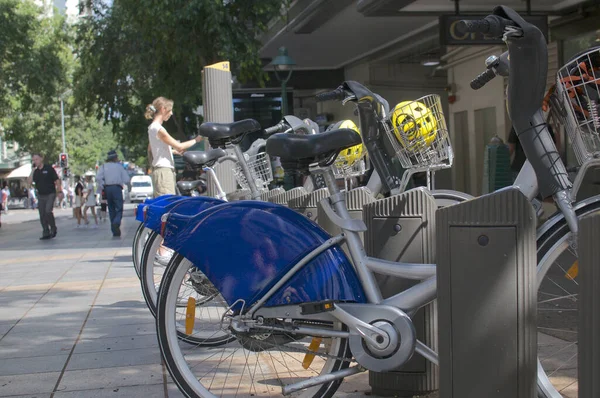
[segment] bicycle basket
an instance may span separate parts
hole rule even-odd
[[[361,176],[366,172],[364,159],[366,154],[366,150],[363,143],[354,146],[340,151],[334,162],[332,170],[336,179],[346,178],[345,179]],[[351,120],[342,120],[330,126],[327,130],[331,130],[343,128],[352,129],[361,134],[355,123]]]
[[[580,164],[591,158],[600,156],[600,47],[596,47],[577,56],[559,70],[557,74],[556,89],[554,96],[557,101],[553,103],[552,110],[562,123],[567,131],[572,144],[573,150]]]
[[[446,123],[443,112],[439,95],[427,95],[415,101],[406,101],[398,103],[391,111],[387,118],[382,121],[385,132],[403,168],[408,169],[439,169],[451,167],[453,160],[453,153]]]
[[[273,180],[273,176],[270,159],[269,155],[265,152],[260,152],[254,155],[243,154],[249,170],[257,188],[262,189],[268,188],[269,183]],[[233,170],[236,180],[242,189],[249,189],[249,186],[246,177],[243,172],[241,165],[238,160]]]

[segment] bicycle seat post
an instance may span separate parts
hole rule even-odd
[[[231,145],[233,148],[236,156],[240,166],[247,180],[251,195],[252,200],[260,200],[260,192],[255,184],[255,180],[248,166],[242,150],[239,144],[232,144]]]

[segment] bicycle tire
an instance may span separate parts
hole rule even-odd
[[[144,234],[146,229],[143,223],[140,223],[136,230],[133,238],[132,249],[132,259],[134,266],[135,272],[139,279],[140,276],[140,267],[144,238]]]
[[[538,264],[537,269],[538,291],[543,284],[551,265],[548,261],[541,263],[546,257],[553,258],[561,255],[553,252],[564,250],[566,243],[568,249],[568,238],[572,235],[564,217],[554,225],[537,238],[537,258]],[[538,360],[538,398],[562,398],[563,396],[551,382],[541,364],[541,360]],[[600,201],[595,201],[588,204],[576,210],[577,217],[580,218],[596,211],[600,210]],[[538,293],[538,304],[540,297]],[[540,345],[538,342],[538,352]],[[540,323],[538,318],[538,324]]]
[[[158,312],[156,320],[158,340],[163,360],[171,376],[183,394],[189,398],[205,397],[201,391],[206,389],[192,374],[184,359],[178,343],[180,339],[178,331],[173,329],[175,313],[173,309],[176,308],[174,304],[177,299],[176,289],[181,285],[181,280],[189,265],[183,262],[184,256],[176,254],[173,259],[164,276],[162,284],[164,289],[159,296],[158,307]],[[349,361],[338,359],[341,358],[345,359],[351,357],[350,349],[346,338],[341,340],[336,359],[332,361],[329,372],[345,369],[349,366]],[[322,386],[311,389],[311,398],[328,398],[333,397],[343,379],[339,379],[323,384]],[[199,383],[199,387],[192,385]]]

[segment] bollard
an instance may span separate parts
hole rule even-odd
[[[580,398],[595,398],[600,397],[600,380],[598,376],[600,372],[600,288],[600,267],[598,263],[600,256],[600,248],[598,244],[600,237],[600,212],[596,212],[581,219],[578,241],[579,267],[579,287],[578,310],[579,321],[578,326],[578,369],[579,375],[578,386]]]
[[[202,82],[204,121],[208,122],[225,123],[230,123],[234,121],[231,76],[229,61],[223,61],[205,67],[202,72]],[[214,170],[224,192],[231,193],[237,189],[237,183],[233,174],[234,162],[227,160],[214,166]],[[210,196],[216,196],[214,185],[208,177],[208,190],[207,194]],[[233,156],[234,154],[232,150],[227,150],[228,155]]]
[[[288,207],[304,215],[313,221],[318,223],[318,218],[317,205],[319,201],[329,196],[329,192],[327,188],[321,188],[305,195],[292,199],[288,203]]]
[[[277,204],[283,205],[287,207],[289,201],[296,198],[306,196],[307,192],[304,187],[296,187],[287,191],[271,197],[267,201]]]
[[[512,187],[459,204],[438,210],[436,217],[436,241],[439,338],[440,398],[536,398],[537,340],[536,318],[537,314],[536,275],[536,220],[533,207],[521,192]]]
[[[416,188],[403,193],[367,204],[363,207],[363,218],[368,229],[365,234],[365,248],[367,255],[385,260],[418,263],[434,263],[435,249],[434,241],[435,235],[435,214],[437,207],[435,200],[425,188]],[[419,355],[414,355],[410,361],[397,371],[381,373],[369,371],[369,381],[373,395],[404,397],[410,397],[437,390],[439,385],[439,368]],[[435,301],[418,311],[412,318],[417,334],[417,338],[431,348],[437,351],[437,305]],[[375,274],[375,277],[384,297],[389,297],[414,285],[419,282]]]

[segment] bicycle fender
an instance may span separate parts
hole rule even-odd
[[[262,297],[300,261],[309,253],[331,238],[324,230],[304,216],[284,206],[261,201],[241,201],[226,203],[208,208],[182,227],[177,225],[181,218],[174,215],[172,223],[167,221],[169,247],[187,258],[216,286],[229,305],[241,299],[247,307]],[[336,244],[315,257],[293,275],[266,301],[265,306],[276,306],[328,300],[366,303],[364,292],[352,265],[341,248]]]
[[[171,201],[164,203],[164,202],[160,205],[150,205],[147,210],[145,225],[148,228],[158,233],[160,232],[161,224],[161,218],[163,214],[168,213],[177,209],[178,212],[185,215],[192,215],[204,210],[203,203],[206,202],[214,204],[213,202],[217,200],[220,204],[225,202],[214,198],[202,196],[194,197],[189,197],[187,196],[183,197],[179,196],[176,200]]]
[[[143,211],[145,207],[150,205],[153,204],[157,204],[171,197],[175,197],[177,195],[173,195],[169,194],[170,195],[162,195],[156,198],[147,199],[142,203],[141,203],[135,207],[134,213],[136,220],[143,223],[144,221]]]

